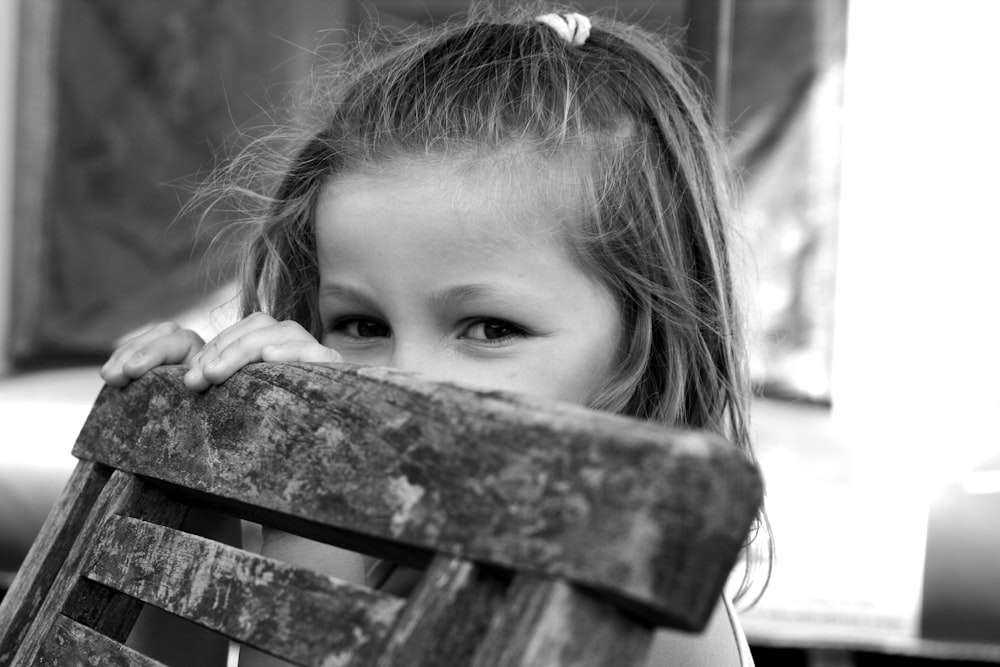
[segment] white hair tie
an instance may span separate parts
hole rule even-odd
[[[536,17],[537,22],[545,24],[556,32],[567,44],[578,47],[583,45],[589,37],[591,26],[591,22],[586,16],[576,13],[562,14],[550,13]]]

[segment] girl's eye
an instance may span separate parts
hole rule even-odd
[[[503,342],[515,337],[525,336],[525,330],[514,324],[502,320],[484,319],[472,323],[465,331],[461,337],[467,339],[489,343]]]
[[[375,320],[357,318],[352,319],[344,319],[337,322],[331,327],[331,332],[338,333],[353,338],[380,338],[389,337],[391,332],[388,326]]]

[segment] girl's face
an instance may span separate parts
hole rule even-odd
[[[322,188],[315,213],[320,282],[319,307],[324,329],[323,343],[337,350],[347,362],[412,370],[434,379],[585,404],[594,398],[614,369],[620,327],[618,307],[608,290],[585,274],[573,261],[559,237],[573,210],[569,188],[543,187],[542,169],[526,169],[516,178],[507,169],[425,160],[397,160],[377,169],[341,176]]]

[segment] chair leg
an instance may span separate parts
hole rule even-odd
[[[111,470],[82,460],[77,465],[63,491],[51,510],[15,579],[0,604],[0,664],[10,664],[39,611],[45,593],[51,586],[111,475]]]
[[[50,633],[54,620],[62,614],[121,641],[131,628],[141,604],[122,595],[103,589],[80,577],[97,543],[95,538],[107,516],[121,514],[177,525],[183,520],[186,505],[166,499],[161,492],[129,473],[113,472],[94,503],[86,505],[90,510],[78,525],[71,548],[61,548],[57,545],[49,550],[65,554],[42,602],[35,605],[36,614],[21,634],[22,639],[12,656],[11,664],[32,664],[39,649]],[[73,507],[78,509],[81,503],[78,498]],[[96,466],[93,476],[102,472]]]

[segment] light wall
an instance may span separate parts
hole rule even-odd
[[[958,0],[947,3],[929,0],[862,0],[849,5],[845,101],[843,203],[839,234],[832,418],[855,452],[877,475],[889,475],[895,485],[937,483],[956,475],[980,459],[1000,454],[997,418],[1000,414],[1000,221],[998,201],[1000,169],[1000,94],[996,71],[1000,58],[1000,4],[991,0]]]

